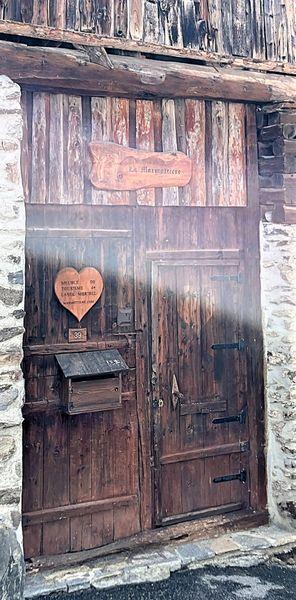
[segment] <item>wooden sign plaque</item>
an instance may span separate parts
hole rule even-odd
[[[101,275],[95,268],[89,267],[84,268],[79,272],[75,269],[71,267],[67,267],[58,272],[55,281],[54,287],[57,298],[64,307],[76,317],[79,322],[98,300],[102,294],[103,288],[103,280]]]
[[[181,152],[170,153],[147,151],[129,148],[113,143],[106,142],[102,143],[91,142],[89,146],[92,162],[92,167],[90,178],[92,185],[97,188],[103,190],[115,190],[128,191],[137,190],[143,188],[172,187],[184,186],[190,182],[192,171],[192,160]]]

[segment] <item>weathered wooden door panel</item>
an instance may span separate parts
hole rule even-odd
[[[93,209],[91,216],[87,207],[72,212],[56,207],[50,207],[46,213],[35,208],[28,212],[26,291],[26,329],[24,370],[26,381],[26,402],[24,408],[24,466],[25,480],[23,501],[25,553],[27,557],[45,554],[55,554],[101,546],[140,530],[138,469],[138,424],[135,385],[135,342],[133,334],[133,308],[134,304],[131,220],[126,215]],[[62,412],[61,375],[54,355],[60,352],[109,347],[118,348],[130,369],[122,377],[122,405],[116,410],[70,416]],[[54,293],[54,280],[59,270],[70,265],[78,270],[91,265],[99,270],[104,280],[104,290],[99,302],[83,318],[80,325],[87,330],[87,342],[68,344],[69,328],[78,326],[77,320],[58,301]],[[118,309],[131,309],[131,322],[122,327],[118,320]]]
[[[248,486],[239,480],[215,482],[215,478],[247,472],[245,457],[241,453],[248,448],[248,430],[245,412],[247,402],[244,377],[246,361],[242,336],[242,264],[237,250],[237,259],[231,260],[210,258],[211,252],[204,251],[206,259],[155,262],[152,267],[152,332],[153,366],[155,381],[153,405],[155,417],[155,441],[158,488],[156,493],[157,523],[166,522],[170,516],[182,516],[202,509],[220,507],[224,509],[226,504],[239,509],[248,504]]]

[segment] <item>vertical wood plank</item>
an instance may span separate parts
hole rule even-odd
[[[91,498],[91,437],[90,435],[92,415],[86,414],[70,417],[69,427],[70,435],[69,434],[70,484],[70,504],[89,501]]]
[[[154,134],[154,141],[155,151],[162,151],[163,147],[162,142],[162,102],[159,98],[159,100],[154,100],[153,105]],[[156,206],[162,206],[163,194],[162,188],[155,188],[155,202]]]
[[[211,43],[211,50],[223,54],[226,50],[224,45],[224,41],[222,35],[222,21],[221,0],[208,0],[209,22],[210,35]]]
[[[149,277],[146,259],[147,240],[146,236],[147,218],[143,209],[133,210],[134,252],[134,286],[135,308],[135,328],[138,332],[136,339],[136,396],[138,427],[138,447],[140,466],[139,475],[140,512],[142,529],[148,529],[152,527],[152,478],[150,458],[152,453],[151,442],[151,415],[150,364],[148,314]]]
[[[111,98],[111,134],[115,143],[125,146],[129,146],[129,100],[121,98]],[[114,191],[109,196],[109,203],[127,205],[130,203],[129,196],[129,192],[120,192]]]
[[[45,508],[50,508],[56,506],[61,506],[69,504],[69,475],[68,452],[68,419],[67,415],[57,413],[55,414],[47,415],[45,424],[44,441],[44,493],[43,504]]]
[[[246,181],[246,148],[245,125],[245,106],[242,104],[229,103],[229,125],[228,129],[229,143],[228,167],[229,189],[229,195],[224,198],[224,205],[235,206],[247,206]]]
[[[47,202],[47,175],[48,153],[48,139],[49,141],[48,128],[49,96],[47,93],[39,92],[35,92],[33,96],[32,123],[32,179],[31,202],[43,204]]]
[[[136,147],[145,150],[154,150],[154,133],[153,110],[153,101],[137,100],[136,103]],[[151,206],[155,205],[155,190],[143,189],[136,192],[137,203]]]
[[[177,148],[178,150],[187,154],[186,135],[185,110],[185,100],[182,98],[174,99],[175,113],[176,136]],[[178,195],[179,205],[186,205],[188,201],[188,196],[187,192],[188,190],[188,186],[178,187]]]
[[[60,29],[64,29],[66,21],[66,4],[65,0],[50,0],[48,7],[48,25]]]
[[[67,415],[57,413],[48,415],[46,419],[44,435],[44,491],[43,504],[44,508],[49,508],[57,506],[61,506],[69,504],[69,467],[68,444],[68,419]],[[57,522],[45,523],[43,527],[43,552],[46,554],[54,554],[68,551],[70,546],[69,531],[69,520],[66,519],[61,522]]]
[[[128,0],[113,0],[114,4],[114,36],[117,37],[124,38],[128,37],[128,25],[129,27],[128,18],[128,7],[127,9]]]
[[[79,0],[65,0],[66,2],[66,28],[72,30],[79,30],[80,28],[80,23],[79,4]]]
[[[22,178],[25,201],[26,203],[30,203],[31,187],[31,179],[32,157],[32,93],[22,90],[21,98],[21,102],[23,114],[23,136],[21,144],[21,162]]]
[[[82,131],[82,104],[81,97],[69,95],[67,98],[68,116],[67,157],[67,186],[68,186],[66,202],[70,204],[78,204],[83,203],[84,191],[84,157]]]
[[[158,12],[158,3],[151,2],[150,0],[144,0],[144,18],[143,37],[143,41],[149,43],[161,43],[162,41],[160,38],[160,24]]]
[[[64,110],[63,106],[64,98],[62,94],[50,94],[49,137],[49,158],[48,156],[49,167],[48,203],[58,204],[63,203],[63,191],[64,176],[63,178],[64,169],[63,165],[64,159],[64,138],[63,133],[64,129],[63,118],[63,114]]]
[[[86,32],[93,32],[95,29],[95,21],[94,8],[95,8],[93,0],[79,0],[80,22],[80,30]]]
[[[162,147],[164,152],[176,152],[177,150],[176,125],[175,116],[175,109],[174,100],[170,99],[163,99],[162,102]],[[175,205],[179,205],[178,191],[178,187],[171,187],[169,188],[163,188],[163,206]]]
[[[176,0],[170,0],[170,2],[163,2],[159,4],[159,11],[163,29],[164,33],[164,44],[170,46],[183,47],[182,31],[181,24],[181,16],[180,3]]]
[[[228,104],[221,101],[216,101],[212,103],[212,177],[212,196],[211,203],[215,206],[221,206],[227,203],[228,187]]]
[[[204,206],[206,203],[206,181],[205,177],[206,171],[206,142],[205,138],[206,134],[205,125],[205,102],[201,100],[185,99],[185,120],[186,134],[187,154],[192,158],[193,170],[191,180],[186,188],[187,204],[192,206],[197,205]]]
[[[91,101],[92,137],[92,141],[100,142],[101,141],[110,141],[111,131],[110,133],[111,125],[110,117],[111,111],[111,98],[92,97]],[[111,194],[102,190],[97,190],[92,185],[92,204],[107,204]]]
[[[23,512],[31,511],[41,509],[43,505],[43,430],[44,426],[43,415],[37,415],[25,419],[24,426],[24,481],[23,496],[22,500],[23,504]]]
[[[91,500],[92,492],[91,447],[91,435],[92,415],[86,414],[70,418],[69,429],[69,447],[70,503],[74,504]],[[79,550],[89,548],[91,543],[91,515],[83,515],[71,519],[70,528],[71,550]]]
[[[249,16],[247,12],[247,3],[243,0],[231,0],[232,16],[232,22],[230,26],[232,25],[232,35],[233,39],[232,46],[232,54],[235,56],[249,56],[249,48],[247,44],[248,41],[246,33],[247,33],[248,20]]]
[[[41,2],[39,1],[41,0],[34,0],[33,6],[33,10],[32,23],[45,26],[48,25],[48,4],[46,0]]]
[[[21,19],[23,22],[30,23],[32,22],[33,12],[33,1],[35,0],[20,0],[20,5]]]
[[[70,550],[69,535],[69,519],[64,519],[59,521],[44,523],[43,526],[42,554],[47,555],[63,554]]]
[[[247,170],[248,204],[250,208],[245,219],[242,233],[244,237],[244,247],[246,255],[246,271],[245,290],[249,290],[244,295],[244,313],[245,337],[247,344],[247,358],[248,396],[249,400],[248,415],[250,431],[250,475],[251,505],[253,509],[265,509],[266,503],[265,440],[263,366],[263,354],[262,321],[260,301],[260,271],[259,248],[259,212],[257,138],[255,107],[249,105],[246,109],[247,155]]]
[[[95,27],[98,34],[109,36],[114,36],[114,0],[108,0],[108,2],[105,0],[96,0],[96,12]]]
[[[129,29],[130,37],[134,40],[141,41],[143,38],[143,27],[144,5],[144,0],[129,0],[128,5],[128,11]]]
[[[24,556],[26,560],[32,557],[40,556],[42,553],[42,525],[40,524],[27,527],[23,527],[23,534]]]

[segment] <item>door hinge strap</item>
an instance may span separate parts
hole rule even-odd
[[[233,281],[239,283],[243,283],[243,277],[242,273],[240,273],[236,275],[214,275],[209,278],[213,281],[222,281],[229,282]]]
[[[246,412],[247,412],[246,408],[244,408],[237,414],[239,415],[227,416],[213,419],[212,422],[214,424],[220,424],[234,422],[238,422],[241,424],[245,424],[246,418]]]
[[[210,347],[214,350],[220,350],[235,349],[239,349],[237,350],[242,351],[245,349],[246,345],[245,340],[239,340],[238,342],[228,343],[220,343],[214,344]]]
[[[216,477],[213,479],[213,483],[218,483],[227,482],[235,480],[238,480],[242,482],[242,483],[246,483],[247,479],[247,473],[245,469],[242,469],[239,473],[226,475],[222,476]]]

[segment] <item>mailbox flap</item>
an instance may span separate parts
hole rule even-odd
[[[65,378],[88,377],[103,375],[114,374],[129,370],[128,366],[117,349],[112,349],[108,350],[102,350],[77,352],[54,355],[63,373]]]

